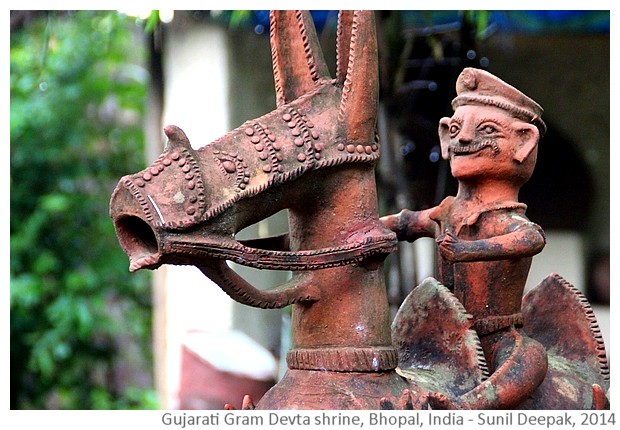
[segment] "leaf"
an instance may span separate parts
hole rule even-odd
[[[57,213],[66,211],[68,209],[70,200],[67,195],[59,194],[53,194],[46,196],[41,199],[41,208],[46,211],[50,213]]]
[[[157,10],[152,10],[149,16],[146,21],[145,27],[145,31],[147,34],[153,32],[159,22],[159,11]]]
[[[113,11],[41,11],[31,23],[10,35],[10,210],[11,408],[49,408],[49,399],[55,399],[55,406],[70,409],[109,408],[138,403],[112,383],[102,386],[102,381],[112,381],[111,370],[121,356],[115,346],[114,336],[127,336],[137,343],[145,369],[152,365],[151,336],[151,311],[149,277],[130,275],[126,268],[126,257],[118,244],[107,212],[112,189],[121,175],[144,168],[144,133],[141,125],[147,92],[146,49],[135,36],[136,22]],[[123,306],[110,305],[111,295]]]

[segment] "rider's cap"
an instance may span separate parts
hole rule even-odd
[[[469,105],[474,104],[495,106],[507,111],[515,117],[524,121],[536,125],[540,132],[541,137],[546,131],[546,126],[542,118],[543,110],[540,105],[520,91],[485,70],[470,68],[465,68],[458,77],[456,85],[457,96],[452,102],[453,109],[463,105]]]

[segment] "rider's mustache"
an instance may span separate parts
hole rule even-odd
[[[449,149],[453,154],[457,155],[461,155],[472,154],[480,151],[488,147],[491,148],[494,155],[498,154],[501,150],[495,139],[485,139],[483,138],[474,140],[469,143],[461,143],[457,138],[451,141]]]

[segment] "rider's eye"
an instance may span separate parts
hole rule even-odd
[[[449,129],[450,136],[453,137],[454,137],[459,133],[460,129],[459,125],[455,124],[452,124]]]

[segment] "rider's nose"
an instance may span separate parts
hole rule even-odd
[[[459,144],[464,145],[466,145],[471,144],[474,138],[474,128],[468,124],[464,124],[459,132],[458,137]]]
[[[458,141],[459,139],[459,144],[463,145],[467,145],[471,144],[472,140],[473,140],[471,136],[468,136],[460,135]]]

